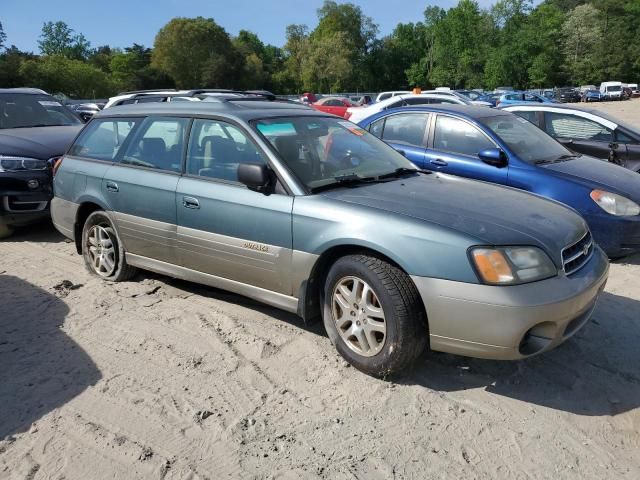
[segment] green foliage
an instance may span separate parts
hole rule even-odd
[[[0,49],[2,49],[4,48],[4,44],[7,38],[6,33],[5,34],[1,21],[0,24]]]
[[[82,60],[86,60],[91,53],[90,42],[89,43],[82,33],[76,34],[65,22],[59,21],[57,22],[48,22],[44,23],[38,44],[42,55],[49,56],[63,56],[71,59]]]
[[[77,98],[102,98],[110,95],[113,91],[111,80],[106,74],[97,68],[83,61],[71,59],[61,55],[54,55],[23,61],[19,73],[25,81],[25,86],[41,88],[51,93],[64,93]]]
[[[198,18],[174,18],[159,31],[155,39],[152,57],[152,65],[160,71],[174,78],[177,88],[190,88],[207,87],[230,88],[235,87],[243,66],[243,59],[237,50],[233,45],[227,32],[212,19]]]
[[[640,0],[545,0],[533,7],[533,0],[496,0],[491,9],[482,9],[476,0],[460,0],[450,9],[428,5],[421,21],[397,25],[391,33],[379,38],[377,24],[356,4],[327,0],[317,11],[318,23],[311,29],[305,25],[286,26],[286,44],[281,48],[266,44],[254,33],[243,29],[233,38],[211,18],[174,18],[157,33],[153,49],[136,44],[122,50],[105,45],[92,49],[88,40],[61,21],[44,23],[39,42],[40,57],[7,46],[3,27],[0,22],[0,87],[30,85],[70,95],[110,95],[123,90],[179,87],[184,88],[218,87],[223,88],[265,89],[280,93],[301,93],[306,90],[321,92],[338,91],[377,91],[418,87],[491,88],[507,84],[518,88],[547,87],[615,80],[638,83],[640,75]]]

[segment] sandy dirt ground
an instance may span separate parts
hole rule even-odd
[[[307,325],[294,316],[228,293],[148,273],[141,273],[132,283],[108,284],[87,274],[73,246],[45,223],[0,243],[0,479],[290,479],[621,479],[640,479],[640,255],[612,264],[610,280],[590,324],[573,339],[549,354],[519,362],[482,361],[428,352],[411,371],[393,381],[375,380],[351,368],[336,354],[320,324]],[[639,101],[604,105],[605,109],[636,107],[625,115],[640,125]]]

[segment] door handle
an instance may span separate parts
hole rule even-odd
[[[183,206],[186,208],[195,209],[199,209],[200,207],[199,202],[196,198],[190,197],[185,196],[184,198],[183,196]]]
[[[441,167],[448,166],[448,162],[445,161],[441,159],[434,159],[430,161],[431,164]]]
[[[107,181],[106,183],[106,187],[107,191],[114,192],[118,192],[119,190],[117,183],[111,181]]]

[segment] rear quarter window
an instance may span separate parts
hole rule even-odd
[[[70,155],[108,161],[113,161],[118,154],[122,146],[140,121],[142,119],[134,118],[125,119],[119,118],[115,119],[93,120],[85,129],[70,149]]]

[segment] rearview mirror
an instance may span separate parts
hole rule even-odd
[[[250,189],[260,191],[269,186],[271,182],[271,177],[270,172],[267,166],[263,164],[248,163],[246,164],[239,164],[237,173],[239,182],[245,185]]]
[[[497,148],[489,148],[491,149],[486,149],[479,152],[478,156],[481,161],[489,165],[499,168],[505,167],[508,163],[506,155],[501,149]]]

